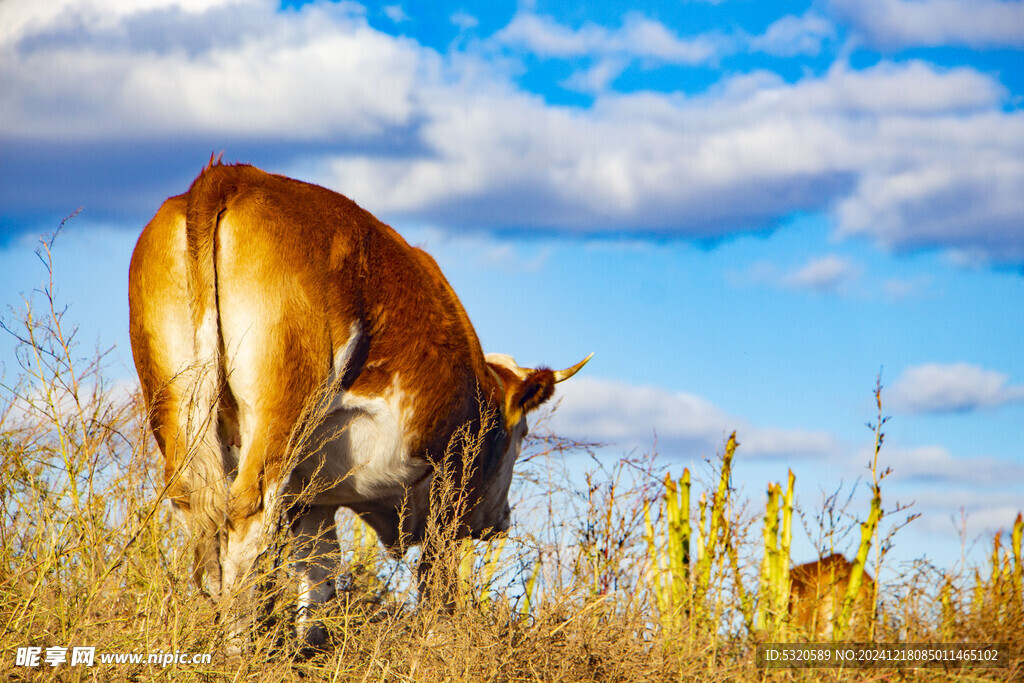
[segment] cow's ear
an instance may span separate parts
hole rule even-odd
[[[539,407],[553,396],[556,379],[554,372],[546,368],[540,368],[529,372],[516,389],[512,397],[511,403],[525,414]]]

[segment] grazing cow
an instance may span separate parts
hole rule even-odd
[[[162,453],[168,496],[197,537],[196,580],[205,578],[213,595],[228,595],[253,564],[278,499],[310,490],[302,504],[290,503],[289,526],[296,538],[303,610],[334,595],[334,515],[340,505],[355,510],[391,550],[422,542],[431,513],[459,537],[484,538],[507,530],[510,520],[508,494],[513,466],[527,429],[526,415],[552,397],[555,384],[573,376],[589,358],[564,371],[521,368],[509,356],[484,353],[465,311],[434,260],[347,198],[326,189],[242,165],[224,165],[212,160],[184,195],[168,198],[141,234],[132,257],[129,276],[130,332],[133,353],[155,438]],[[430,487],[437,472],[462,457],[459,446],[472,437],[477,440],[469,473],[456,480],[466,504],[461,510],[430,510]],[[322,628],[301,625],[308,642],[323,639]],[[432,557],[425,547],[420,569],[421,588]]]
[[[836,614],[840,611],[850,581],[853,565],[842,554],[836,553],[827,557],[794,567],[790,573],[790,624],[806,633],[811,639],[830,639],[833,634],[833,625]],[[855,637],[866,637],[869,633],[870,622],[874,614],[873,605],[875,586],[872,577],[864,570],[859,591],[855,597],[846,634]]]

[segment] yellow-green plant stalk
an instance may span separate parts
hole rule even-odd
[[[487,606],[490,602],[490,595],[494,577],[501,563],[501,559],[508,536],[503,536],[496,541],[489,543],[485,552],[480,570],[480,575],[481,581],[479,599],[481,606]]]
[[[698,532],[696,538],[697,549],[696,550],[696,562],[697,566],[702,566],[706,552],[704,531],[706,527],[707,511],[707,503],[706,492],[702,492],[698,501],[699,521]]]
[[[790,469],[785,495],[778,483],[769,484],[763,533],[764,543],[764,553],[759,584],[759,596],[757,617],[754,623],[755,630],[766,630],[778,635],[787,621],[790,584],[789,568],[792,531],[792,519],[795,476]]]
[[[488,543],[478,567],[478,545],[470,538],[463,538],[460,545],[459,574],[459,582],[461,598],[471,601],[481,606],[487,606],[490,602],[490,588],[494,577],[500,565],[501,557],[507,538],[502,538],[495,542]]]
[[[972,600],[972,613],[976,616],[981,617],[984,610],[985,587],[979,570],[976,568],[974,569],[975,581]]]
[[[997,600],[1000,623],[1014,623],[1018,624],[1021,622],[1016,617],[1018,610],[1013,602],[1012,565],[1012,558],[1009,550],[1005,550],[1002,559],[1002,570],[998,587]]]
[[[770,608],[771,616],[771,627],[773,631],[778,632],[787,615],[788,609],[789,567],[789,544],[790,532],[776,522],[776,542],[774,551],[770,553],[771,569],[770,578],[772,585],[770,592],[771,602]],[[777,505],[783,517],[787,517],[784,513],[785,501],[780,485],[776,483],[775,488]]]
[[[1000,551],[1002,546],[1001,539],[1001,531],[997,531],[994,536],[993,543],[993,549],[991,559],[991,567],[990,586],[993,590],[998,586],[1001,581],[1001,564],[1002,555]]]
[[[731,464],[738,444],[735,431],[728,438],[722,460],[720,477],[717,489],[710,504],[708,525],[705,530],[705,508],[703,494],[701,509],[701,528],[698,536],[703,538],[703,542],[698,541],[698,547],[703,549],[698,558],[694,574],[694,597],[695,609],[703,611],[703,602],[711,583],[712,567],[721,561],[718,544],[723,542],[726,536],[728,523],[726,511],[728,505],[729,483],[731,475]]]
[[[1001,604],[1000,596],[1002,592],[1003,580],[1003,568],[1001,548],[1001,531],[997,531],[994,536],[991,563],[991,570],[988,585],[988,594],[990,602],[989,615],[998,623],[1002,623]]]
[[[868,519],[861,524],[861,538],[857,554],[852,563],[849,581],[843,600],[842,608],[834,616],[833,635],[835,640],[841,640],[851,620],[854,606],[862,586],[864,570],[871,544],[877,530],[878,524],[882,516],[880,487],[876,484],[872,486],[873,494]]]
[[[662,554],[657,545],[657,537],[651,517],[649,501],[645,500],[643,504],[644,516],[644,537],[647,547],[648,569],[647,575],[653,592],[658,612],[662,617],[663,623],[670,610],[669,601],[669,595],[663,584],[665,566],[662,560]]]
[[[353,568],[365,578],[374,583],[379,573],[378,540],[374,530],[357,517],[353,516],[351,523],[351,527],[354,546]]]
[[[650,581],[664,629],[675,630],[678,626],[681,615],[689,612],[690,605],[689,582],[690,545],[689,498],[690,490],[690,472],[685,469],[677,483],[667,474],[665,480],[665,527],[662,533],[656,532],[651,518],[649,502],[644,502],[644,534],[647,550]]]
[[[666,502],[668,535],[667,542],[669,554],[668,562],[672,603],[677,610],[683,605],[689,593],[688,586],[690,555],[690,524],[689,517],[690,473],[686,467],[677,484],[666,474]]]
[[[738,595],[740,608],[744,623],[748,631],[752,630],[755,617],[754,597],[751,592],[745,589],[742,579],[742,574],[738,556],[738,551],[736,545],[733,541],[731,530],[726,539],[726,549],[735,579],[735,589]]]
[[[507,540],[507,536],[502,536],[496,541],[489,544],[484,556],[482,571],[484,585],[489,586],[492,584],[494,575],[499,567],[502,554],[504,550]]]
[[[475,592],[474,568],[476,557],[474,543],[471,538],[463,538],[460,547],[459,577],[460,591],[462,596],[473,596]]]
[[[1019,600],[1015,584],[1013,560],[1014,544],[1016,540],[1011,534],[1011,547],[1007,549],[1002,549],[1001,532],[997,532],[994,537],[991,562],[992,566],[988,589],[988,593],[991,603],[989,614],[999,624],[1008,623],[1019,623]]]
[[[940,591],[941,617],[942,621],[942,635],[945,640],[951,640],[954,634],[956,617],[956,612],[953,604],[952,593],[953,588],[951,579],[947,574],[944,578],[943,585]]]
[[[1024,607],[1024,563],[1022,563],[1022,537],[1024,537],[1024,514],[1019,512],[1016,518],[1011,537],[1011,551],[1013,564],[1012,571],[1012,591],[1011,602],[1019,618]]]
[[[793,505],[795,477],[793,472],[789,469],[788,474],[787,489],[782,502],[782,519],[780,553],[780,563],[781,573],[784,577],[781,594],[788,597],[790,586],[789,568],[791,557]]]
[[[854,605],[859,599],[868,554],[874,540],[876,555],[876,578],[880,569],[881,561],[881,547],[877,538],[879,523],[882,517],[880,482],[889,471],[879,471],[879,459],[885,437],[884,426],[890,418],[883,415],[881,374],[876,377],[876,385],[874,396],[877,409],[877,421],[873,424],[867,423],[874,433],[873,458],[870,465],[872,480],[871,488],[872,494],[868,519],[861,524],[861,538],[857,553],[851,565],[850,577],[840,610],[836,610],[833,615],[833,640],[841,640],[852,618]],[[869,632],[870,638],[874,637],[874,618],[878,597],[878,583],[876,582],[870,599]]]
[[[539,554],[525,587],[522,605],[520,609],[520,614],[524,616],[530,614],[534,597],[537,581],[542,569],[542,564],[543,556]]]
[[[760,631],[766,630],[772,620],[771,615],[776,601],[773,594],[775,587],[775,583],[773,574],[776,564],[773,560],[774,555],[778,552],[778,484],[770,483],[767,490],[766,512],[763,522],[763,535],[764,551],[759,582],[759,604],[755,628]]]

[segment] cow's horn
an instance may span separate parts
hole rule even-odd
[[[574,375],[593,357],[594,353],[592,351],[587,357],[575,365],[569,368],[555,372],[554,374],[555,382],[558,383],[568,379]]]

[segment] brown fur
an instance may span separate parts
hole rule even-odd
[[[537,408],[553,396],[555,383],[554,374],[549,368],[539,368],[520,384],[511,398],[511,403],[515,404],[521,412],[528,413]]]
[[[809,638],[831,638],[834,616],[840,611],[854,565],[841,554],[836,553],[824,558],[794,567],[790,573],[790,624],[806,633]],[[846,636],[865,637],[869,634],[869,623],[873,615],[874,581],[867,571],[863,571],[861,587],[854,602],[850,625]]]

